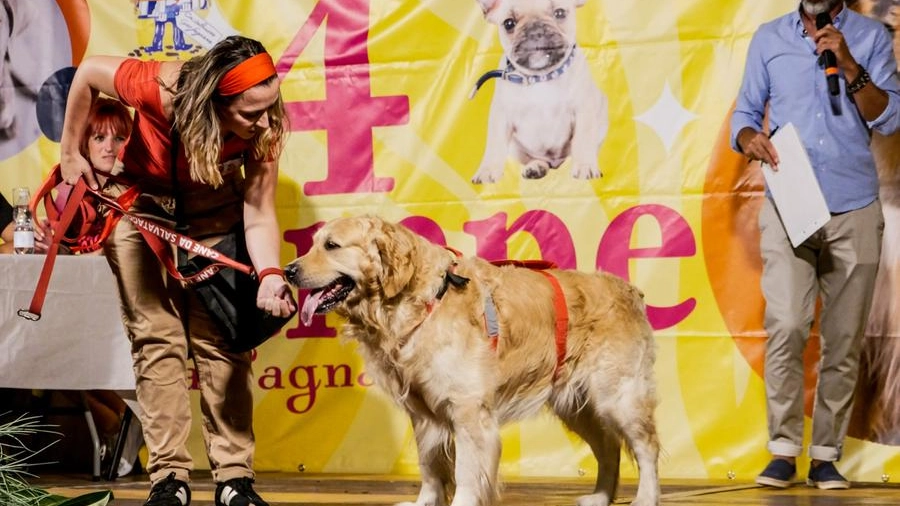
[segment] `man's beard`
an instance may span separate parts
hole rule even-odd
[[[844,0],[824,0],[820,1],[810,0],[802,0],[801,5],[804,11],[810,16],[814,17],[823,12],[829,12],[842,2]]]

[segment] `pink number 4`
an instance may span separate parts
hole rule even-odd
[[[327,19],[325,42],[325,100],[294,102],[287,103],[286,107],[292,131],[326,130],[327,134],[328,172],[325,180],[307,182],[304,186],[305,195],[388,192],[394,188],[394,179],[375,177],[372,129],[377,126],[403,125],[409,121],[409,101],[406,95],[373,97],[371,93],[368,48],[369,0],[320,0],[276,64],[279,76],[283,79],[315,33]]]

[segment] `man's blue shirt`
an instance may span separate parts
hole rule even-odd
[[[812,37],[806,35],[798,10],[761,25],[750,42],[744,77],[731,122],[731,143],[734,150],[741,151],[735,139],[742,128],[749,127],[762,132],[763,119],[768,105],[769,132],[790,122],[795,126],[806,149],[830,211],[836,213],[862,208],[874,201],[878,194],[878,179],[874,160],[869,146],[871,138],[870,129],[886,135],[900,130],[900,83],[897,76],[897,64],[893,54],[891,37],[885,27],[877,21],[853,12],[845,6],[833,21],[834,27],[841,31],[855,60],[870,73],[872,82],[889,95],[888,106],[875,121],[865,122],[845,89],[847,84],[842,77],[840,95],[832,96],[828,91],[824,70],[819,64]]]

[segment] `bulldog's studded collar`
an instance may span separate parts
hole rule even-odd
[[[568,56],[561,66],[546,74],[540,75],[523,75],[517,72],[507,56],[505,60],[507,63],[506,68],[502,70],[492,70],[487,72],[480,77],[471,91],[468,98],[472,99],[483,84],[493,78],[499,78],[515,84],[520,84],[529,85],[552,80],[563,74],[572,64],[577,47],[573,45]]]

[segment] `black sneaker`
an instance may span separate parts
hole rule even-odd
[[[231,479],[217,484],[214,500],[216,506],[270,506],[252,488],[254,480],[248,477]]]
[[[771,461],[761,474],[756,477],[756,484],[778,488],[787,488],[791,486],[794,477],[796,473],[796,466],[783,459],[777,458]]]
[[[808,474],[807,485],[825,490],[842,489],[846,489],[850,488],[850,483],[837,470],[832,462],[822,462],[815,467],[811,467]]]
[[[148,499],[143,506],[187,506],[190,504],[191,494],[190,489],[187,483],[175,478],[175,474],[173,471],[164,479],[156,483],[152,488]]]

